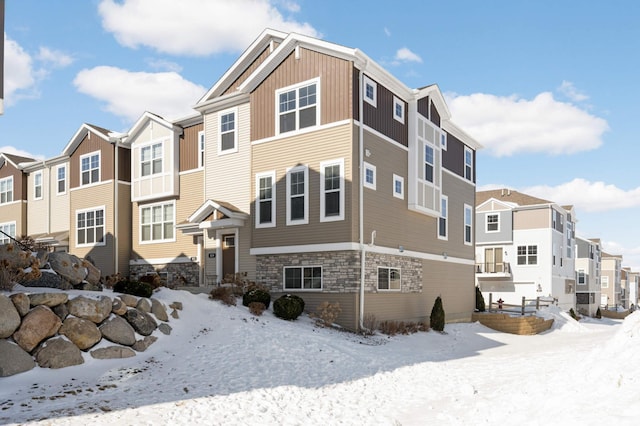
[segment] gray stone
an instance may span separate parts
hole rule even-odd
[[[138,302],[138,298],[132,295],[126,294],[120,294],[118,297],[124,302],[126,306],[135,308]]]
[[[172,309],[181,310],[183,310],[183,306],[182,302],[174,301],[168,306]]]
[[[23,317],[29,312],[30,306],[30,300],[28,295],[24,293],[16,293],[9,296],[20,316]]]
[[[53,313],[51,309],[43,305],[39,305],[34,308],[24,317],[20,326],[17,331],[13,334],[13,338],[20,347],[29,353],[43,340],[56,334],[62,323],[59,317]]]
[[[146,313],[150,313],[151,311],[151,304],[148,299],[144,298],[140,298],[137,304],[136,305],[136,309]]]
[[[125,314],[127,310],[127,306],[121,299],[117,297],[113,299],[112,304],[112,313],[116,314],[117,315],[123,315]]]
[[[104,338],[114,343],[129,346],[133,345],[136,340],[134,328],[123,318],[119,316],[115,316],[105,321],[99,328],[101,333]]]
[[[51,368],[56,369],[85,363],[80,350],[80,349],[73,343],[61,337],[46,340],[37,350],[35,354],[36,361],[39,366],[43,368]]]
[[[142,339],[137,341],[132,347],[135,351],[140,352],[144,352],[150,346],[157,341],[157,337],[153,336],[146,336]]]
[[[154,298],[151,298],[151,312],[158,320],[166,322],[169,321],[169,318],[166,310],[163,304],[158,300]]]
[[[102,291],[103,289],[102,285],[100,283],[96,284],[91,283],[86,281],[83,281],[83,282],[75,286],[74,288],[79,290],[88,291]]]
[[[66,304],[62,304],[56,306],[52,308],[53,312],[63,321],[66,319],[69,314],[69,312],[68,308]]]
[[[161,323],[160,325],[159,323],[158,330],[161,332],[166,335],[170,335],[172,330],[172,327],[165,323]]]
[[[30,370],[36,366],[32,356],[19,347],[19,346],[4,339],[0,339],[0,377],[5,377],[21,373]]]
[[[111,346],[107,347],[99,348],[90,352],[92,357],[98,359],[116,359],[127,358],[132,357],[136,355],[135,351],[129,347],[117,346]]]
[[[38,260],[38,264],[40,265],[41,269],[46,265],[47,265],[49,257],[49,252],[46,250],[41,249],[36,251],[36,257]]]
[[[65,279],[59,275],[52,271],[42,270],[39,278],[28,280],[21,280],[20,282],[23,286],[28,287],[50,288],[54,288],[64,290],[68,290],[73,289],[73,286]]]
[[[82,266],[82,261],[77,257],[69,253],[59,252],[53,252],[49,254],[49,263],[54,271],[59,275],[68,281],[74,286],[79,284],[84,280],[88,273],[87,269]]]
[[[79,296],[67,302],[67,306],[71,315],[81,318],[87,319],[97,324],[101,323],[105,319],[110,315],[112,307],[112,300],[106,296],[100,296],[97,300],[88,298],[83,296]]]
[[[128,310],[124,316],[128,323],[133,327],[135,331],[143,336],[147,336],[151,334],[157,327],[157,323],[151,315],[147,313],[134,308]]]
[[[44,305],[52,308],[58,305],[66,303],[68,300],[68,294],[64,293],[34,293],[29,295],[30,304],[33,308],[33,306]]]
[[[81,350],[87,350],[92,347],[100,341],[102,337],[102,334],[96,325],[91,321],[80,318],[72,317],[68,317],[63,323],[58,332],[60,334],[65,336]]]
[[[87,269],[87,274],[84,280],[95,286],[99,286],[101,275],[101,271],[89,261],[83,258],[81,265]]]
[[[0,263],[4,264],[7,269],[14,269],[12,270],[28,268],[32,263],[31,256],[31,252],[23,251],[18,245],[11,243],[0,245]]]
[[[20,315],[14,304],[10,298],[4,295],[0,294],[0,339],[4,339],[9,337],[17,330],[20,325],[21,319]]]
[[[177,310],[175,309],[173,309],[171,313],[171,317],[175,319],[179,319],[179,314]]]

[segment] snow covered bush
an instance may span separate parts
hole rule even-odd
[[[269,307],[271,299],[269,292],[265,289],[257,286],[253,286],[248,289],[243,295],[242,305],[248,307],[253,302],[258,302],[263,304],[266,310]]]
[[[273,308],[273,313],[278,317],[285,320],[295,320],[303,312],[305,304],[302,298],[298,296],[289,294],[285,294],[274,301]]]
[[[444,312],[442,301],[440,295],[436,299],[430,315],[430,325],[433,330],[443,332],[445,325],[445,310]]]

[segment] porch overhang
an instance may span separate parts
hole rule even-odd
[[[207,200],[183,223],[175,227],[188,235],[202,235],[205,230],[212,230],[243,227],[249,215],[231,204],[213,200]]]

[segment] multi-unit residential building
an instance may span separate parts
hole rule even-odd
[[[575,308],[576,279],[575,274],[575,215],[572,207],[564,207],[552,202],[508,189],[480,191],[476,193],[476,282],[487,301],[491,292],[493,302],[501,299],[508,304],[521,305],[523,296],[526,300],[533,300],[539,297],[552,297],[556,299],[559,306],[565,309]]]
[[[25,235],[27,230],[27,178],[20,168],[20,164],[34,161],[33,159],[5,153],[0,153],[0,232],[0,244],[4,244],[10,242],[10,237]]]
[[[621,284],[622,266],[622,256],[618,255],[613,255],[602,251],[601,285],[601,305],[610,309],[617,309],[618,307],[622,307],[622,288]]]
[[[578,312],[584,315],[594,316],[601,302],[601,291],[600,287],[601,267],[601,243],[599,239],[588,239],[580,237],[576,237],[575,263],[576,273],[576,307]]]
[[[622,270],[621,286],[626,295],[624,307],[627,308],[637,308],[639,296],[640,284],[640,273],[632,271],[630,267],[623,267]]]

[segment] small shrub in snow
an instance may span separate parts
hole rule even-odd
[[[6,263],[8,263],[5,259],[0,266],[0,290],[7,291],[11,291],[15,284],[17,273],[11,270],[7,267]]]
[[[391,336],[398,334],[406,335],[416,333],[422,331],[428,331],[428,327],[425,323],[421,323],[398,321],[390,321],[389,320],[380,322],[379,328],[382,333]]]
[[[311,317],[316,319],[316,324],[325,327],[330,327],[334,324],[342,310],[340,306],[339,302],[333,303],[327,301],[323,301],[316,309],[316,313],[310,314]]]
[[[481,312],[485,312],[486,308],[485,301],[481,291],[479,287],[477,285],[476,288],[476,311]]]
[[[365,335],[373,335],[378,327],[378,323],[375,315],[371,313],[369,313],[364,315],[363,320],[363,330],[360,331]]]
[[[444,312],[442,301],[440,295],[436,299],[430,315],[430,325],[433,330],[443,332],[445,325],[445,310]]]
[[[153,289],[156,289],[162,286],[162,281],[160,277],[157,273],[151,273],[144,275],[140,276],[139,281],[142,282],[149,284]]]
[[[304,310],[304,303],[303,299],[298,296],[289,294],[285,294],[273,302],[273,313],[278,317],[285,320],[295,320]]]
[[[213,300],[217,300],[229,306],[236,306],[236,298],[231,287],[221,286],[222,287],[217,287],[212,290],[209,295],[209,298]]]
[[[601,312],[600,307],[598,307],[596,312],[595,316],[597,319],[601,319],[602,317],[602,316]]]
[[[243,294],[243,298],[242,302],[243,306],[249,306],[253,302],[258,302],[262,303],[265,307],[265,309],[268,309],[271,299],[269,292],[265,289],[257,286],[252,286]]]
[[[261,316],[264,311],[265,311],[266,307],[262,302],[252,302],[248,304],[248,306],[249,310],[252,314],[257,316]]]
[[[153,291],[153,287],[149,284],[144,282],[125,280],[118,281],[113,287],[113,292],[123,293],[146,298],[151,297]]]
[[[569,313],[569,314],[574,320],[578,321],[580,318],[575,312],[573,308],[570,308]]]

